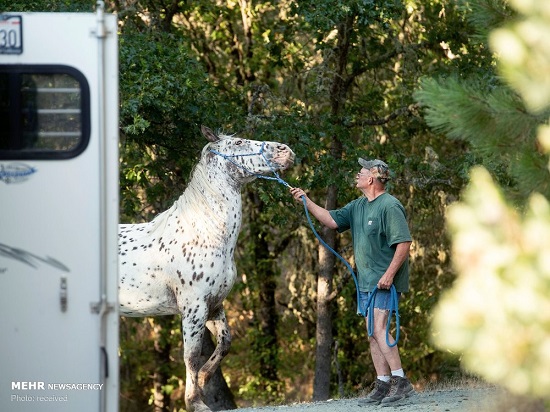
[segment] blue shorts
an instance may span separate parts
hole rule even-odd
[[[374,307],[383,310],[390,310],[391,306],[391,294],[390,290],[382,289],[378,289],[374,298]],[[369,299],[372,292],[365,292],[359,291],[360,297],[360,307],[365,314],[367,313],[367,304]],[[397,293],[398,303],[402,293]]]

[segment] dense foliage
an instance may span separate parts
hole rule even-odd
[[[541,410],[548,410],[550,381],[545,372],[550,365],[547,348],[550,343],[550,274],[547,263],[550,237],[550,131],[548,124],[550,113],[550,83],[547,75],[550,68],[550,51],[545,45],[549,32],[550,10],[545,2],[479,0],[473,3],[468,16],[478,29],[479,35],[498,55],[497,63],[498,75],[471,78],[426,80],[417,95],[427,108],[427,122],[435,128],[445,131],[451,138],[470,141],[474,151],[484,158],[484,167],[479,166],[472,170],[470,182],[461,201],[451,206],[447,217],[452,240],[452,256],[459,276],[452,289],[447,291],[434,312],[434,340],[438,347],[463,353],[463,366],[491,382],[504,386],[516,394],[538,398]]]
[[[307,189],[312,198],[335,208],[359,195],[353,188],[357,156],[384,158],[391,164],[395,177],[391,191],[405,203],[414,235],[412,290],[403,302],[401,345],[405,368],[415,382],[457,373],[457,360],[435,350],[430,343],[430,309],[453,279],[444,222],[444,208],[458,196],[470,164],[475,161],[462,141],[452,142],[428,130],[412,96],[421,77],[427,73],[445,73],[483,70],[483,61],[490,65],[484,49],[467,38],[468,27],[452,3],[348,2],[325,2],[192,3],[133,3],[148,19],[128,8],[119,10],[122,23],[121,56],[122,102],[123,115],[138,97],[158,105],[163,93],[175,93],[167,76],[189,76],[190,68],[174,72],[167,70],[187,55],[199,72],[186,81],[194,83],[197,96],[214,89],[217,96],[198,113],[186,112],[180,119],[190,125],[181,135],[184,141],[197,134],[199,121],[218,128],[256,138],[288,142],[298,155],[296,167],[286,177],[290,183]],[[256,182],[245,193],[247,213],[236,261],[241,278],[227,304],[235,338],[232,352],[222,366],[226,379],[240,399],[258,403],[355,393],[371,381],[373,373],[362,319],[356,317],[354,287],[344,267],[317,259],[323,254],[306,225],[302,208],[291,201],[286,189],[271,182]],[[158,211],[179,194],[186,176],[179,180],[170,162],[179,134],[165,128],[166,121],[157,122],[164,131],[157,131],[147,123],[159,108],[143,105],[130,117],[121,118],[126,143],[137,147],[124,151],[123,162],[137,155],[130,168],[122,167],[122,174],[129,184],[126,199],[135,199],[126,217],[146,205]],[[153,44],[134,48],[148,66],[136,66],[135,59],[125,59],[135,29],[155,42],[165,37],[171,47]],[[350,260],[349,237],[325,233]],[[193,106],[182,100],[181,108],[167,103],[165,117],[176,117]],[[172,364],[167,381],[181,383],[181,365]],[[316,286],[320,277],[331,287],[331,293],[320,297]],[[176,332],[170,343],[173,351],[182,350]],[[126,81],[126,76],[152,79],[151,83]],[[163,328],[177,331],[177,319]],[[173,175],[172,187],[168,189],[166,173]],[[320,336],[327,337],[324,347],[319,347]],[[127,395],[137,398],[129,385]],[[219,111],[214,103],[225,105]]]
[[[291,185],[305,188],[312,199],[333,209],[360,195],[353,185],[358,156],[387,160],[394,174],[390,189],[406,207],[414,240],[411,256],[412,288],[401,303],[401,351],[405,372],[418,383],[459,374],[459,359],[433,347],[430,331],[431,311],[441,294],[454,280],[445,221],[447,206],[457,200],[468,178],[470,166],[487,160],[503,181],[515,179],[512,171],[502,168],[507,151],[486,153],[471,149],[477,142],[443,135],[450,130],[444,124],[431,130],[414,93],[421,88],[427,95],[439,79],[479,79],[470,86],[477,93],[501,93],[495,85],[494,60],[482,35],[476,32],[474,22],[465,18],[467,11],[454,0],[240,1],[115,0],[106,2],[109,11],[117,12],[120,20],[121,171],[121,219],[127,223],[148,220],[181,194],[204,140],[200,136],[200,124],[257,139],[281,141],[290,145],[297,154],[296,165],[285,177]],[[307,226],[302,207],[291,200],[287,189],[272,182],[253,182],[244,193],[246,215],[236,257],[240,279],[226,305],[234,336],[232,351],[221,367],[238,404],[317,399],[356,393],[370,383],[374,376],[363,320],[355,314],[355,288],[346,269],[323,251]],[[137,319],[121,321],[121,411],[145,410],[148,403],[165,410],[183,407],[184,376],[178,318]],[[2,4],[1,9],[37,11],[92,11],[93,2],[52,2],[37,0]],[[349,234],[322,233],[346,258],[352,260]],[[481,104],[466,107],[488,123],[493,106]],[[471,122],[472,113],[459,112],[458,123]],[[509,95],[508,106],[517,109],[517,100]],[[440,107],[456,111],[442,99]],[[505,11],[496,15],[508,18]]]

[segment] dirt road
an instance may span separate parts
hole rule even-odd
[[[457,411],[464,412],[496,412],[501,406],[500,401],[505,394],[502,390],[494,388],[471,388],[469,389],[447,389],[419,392],[412,396],[388,407],[380,405],[359,406],[359,399],[352,399],[332,400],[324,402],[295,404],[291,405],[236,409],[237,412],[366,412],[370,411],[389,412],[393,411],[404,412],[453,412]]]

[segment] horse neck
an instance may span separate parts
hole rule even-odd
[[[189,185],[176,203],[181,213],[189,214],[196,221],[212,230],[218,231],[220,236],[236,238],[239,232],[235,233],[234,227],[240,228],[242,212],[241,184],[233,180],[225,174],[215,169],[208,170],[200,162],[195,168]]]

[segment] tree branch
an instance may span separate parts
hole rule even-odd
[[[360,119],[350,124],[351,128],[359,125],[361,126],[377,126],[386,124],[400,116],[407,115],[412,113],[419,107],[419,103],[415,103],[408,106],[399,108],[385,117],[370,119]]]

